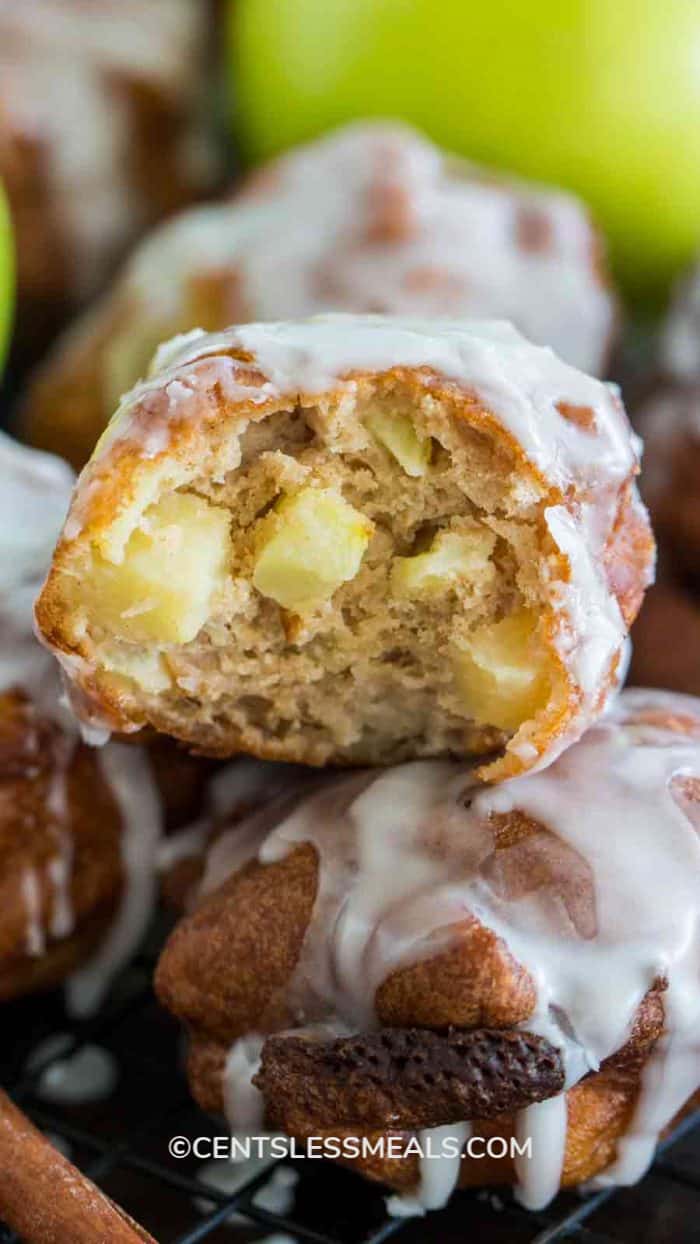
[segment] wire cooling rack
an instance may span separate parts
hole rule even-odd
[[[159,936],[122,976],[106,1007],[93,1021],[77,1023],[67,1018],[59,994],[33,998],[4,1008],[0,1033],[0,1078],[12,1097],[94,1182],[148,1229],[160,1244],[244,1244],[271,1239],[277,1244],[379,1244],[392,1238],[403,1244],[458,1244],[470,1239],[483,1244],[546,1244],[573,1239],[585,1244],[689,1244],[700,1241],[700,1113],[688,1119],[660,1151],[651,1173],[634,1189],[602,1191],[584,1198],[575,1193],[561,1195],[544,1213],[525,1213],[506,1193],[464,1192],[455,1195],[447,1209],[420,1219],[394,1219],[387,1215],[383,1190],[329,1163],[314,1160],[272,1163],[245,1176],[235,1193],[219,1191],[207,1183],[201,1160],[172,1158],[167,1151],[170,1136],[219,1136],[224,1130],[191,1103],[181,1067],[182,1047],[178,1028],[160,1009],[149,988]],[[114,1087],[104,1100],[62,1103],[47,1098],[46,1080],[52,1066],[91,1043],[109,1052],[118,1076]],[[283,1213],[269,1194],[277,1166],[293,1166],[298,1177]],[[6,1244],[18,1238],[0,1224],[0,1241]],[[62,1049],[46,1039],[63,1035]]]

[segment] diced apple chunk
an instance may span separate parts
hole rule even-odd
[[[489,559],[496,543],[496,536],[488,529],[475,526],[467,532],[447,531],[438,533],[427,552],[410,557],[398,557],[394,559],[391,574],[392,593],[397,597],[412,597],[438,594],[445,591],[458,580],[471,580],[478,579],[485,584],[491,580],[495,573],[495,567]]]
[[[429,437],[421,437],[410,419],[406,415],[384,411],[376,411],[366,418],[366,425],[372,434],[393,456],[410,477],[422,477],[426,472],[431,458],[431,441]]]
[[[355,578],[373,531],[373,524],[333,489],[322,489],[309,486],[281,500],[261,523],[257,544],[258,553],[253,578],[254,587],[262,594],[294,613],[304,613],[327,601],[341,584]]]
[[[538,646],[533,615],[529,611],[521,610],[493,624],[480,627],[467,639],[460,641],[454,652],[454,669],[457,687],[467,713],[478,723],[491,725],[504,731],[515,732],[523,722],[545,706],[550,686],[544,654]]]
[[[89,590],[93,600],[93,614],[109,633],[132,642],[186,643],[193,640],[207,619],[213,594],[223,584],[230,559],[230,513],[193,494],[171,493],[145,511],[139,526],[129,536],[121,562],[111,562],[95,551]]]

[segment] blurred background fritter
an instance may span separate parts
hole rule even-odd
[[[35,339],[55,326],[70,308],[99,289],[117,259],[146,226],[214,185],[219,169],[208,103],[209,5],[185,0],[0,0],[0,173],[10,201],[16,239],[20,309],[19,330]]]

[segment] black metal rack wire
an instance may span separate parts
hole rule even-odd
[[[677,1244],[700,1240],[700,1112],[688,1118],[661,1148],[651,1173],[634,1189],[600,1191],[584,1198],[575,1193],[561,1195],[545,1212],[534,1214],[522,1210],[506,1193],[464,1192],[455,1195],[447,1209],[420,1219],[396,1219],[387,1215],[383,1190],[327,1162],[297,1160],[293,1211],[275,1212],[263,1195],[278,1162],[256,1169],[234,1193],[218,1190],[201,1179],[201,1160],[172,1158],[167,1150],[170,1136],[219,1136],[223,1129],[192,1105],[181,1068],[181,1046],[177,1028],[159,1008],[150,987],[157,939],[124,974],[105,1008],[91,1022],[70,1021],[58,995],[30,999],[6,1008],[2,1021],[0,1075],[3,1085],[40,1128],[67,1147],[73,1161],[163,1244],[249,1244],[269,1238],[306,1244],[378,1244],[394,1238],[402,1244],[451,1244],[471,1239],[490,1244],[548,1244],[573,1239],[583,1244],[616,1244],[633,1240],[643,1244]],[[53,1064],[92,1043],[109,1051],[119,1074],[115,1089],[105,1100],[69,1104],[46,1100],[42,1087]],[[45,1040],[60,1033],[64,1038],[62,1048],[49,1048]],[[0,1242],[7,1244],[17,1238],[0,1224]]]

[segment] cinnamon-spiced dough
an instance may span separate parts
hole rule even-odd
[[[381,763],[434,755],[495,756],[481,774],[495,780],[546,764],[596,719],[621,672],[626,635],[653,570],[653,540],[635,486],[639,451],[616,390],[571,368],[501,323],[330,316],[297,322],[248,325],[218,334],[193,334],[162,348],[152,377],[126,395],[81,479],[36,613],[41,633],[63,664],[79,713],[120,731],[151,725],[211,755],[252,754],[315,765]]]

